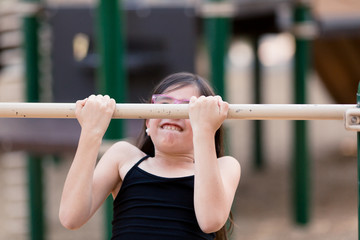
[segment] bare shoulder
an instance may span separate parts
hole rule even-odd
[[[229,156],[224,156],[218,159],[218,161],[219,167],[221,172],[230,177],[240,179],[241,171],[241,167],[239,161],[233,157]]]
[[[124,141],[119,141],[114,144],[108,149],[104,155],[105,156],[106,155],[111,156],[111,158],[115,161],[116,161],[117,166],[121,179],[123,179],[129,169],[138,161],[146,155],[146,154],[139,149],[139,148],[128,142]]]
[[[94,175],[95,181],[102,189],[108,189],[112,192],[113,196],[116,196],[121,186],[123,180],[127,172],[139,159],[145,155],[142,151],[135,146],[127,142],[123,141],[119,141],[108,148],[102,156],[96,167]]]
[[[141,152],[137,147],[130,143],[126,141],[119,141],[115,143],[109,148],[109,150],[119,152],[117,151],[126,152],[130,154],[132,153],[135,154],[139,152]]]
[[[222,166],[227,167],[231,167],[240,168],[240,162],[239,164],[238,160],[231,156],[224,156],[219,158],[218,159],[219,165]]]
[[[120,164],[124,164],[124,163],[132,160],[133,159],[138,159],[146,155],[138,148],[132,144],[126,141],[119,141],[114,144],[105,152],[104,156],[106,155],[110,155],[114,157],[119,163]]]

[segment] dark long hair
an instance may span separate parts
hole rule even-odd
[[[154,89],[151,95],[154,94],[159,94],[163,93],[171,87],[171,90],[179,89],[186,86],[193,85],[197,87],[200,95],[209,96],[214,96],[215,94],[212,88],[206,80],[195,74],[184,72],[179,72],[171,75],[162,80]],[[146,127],[146,121],[144,121],[143,129],[138,138],[137,145],[144,153],[153,157],[155,153],[154,145],[150,137],[145,133]],[[218,158],[224,155],[223,136],[223,128],[221,127],[215,132],[215,143],[216,153]],[[216,234],[216,240],[227,240],[227,233],[232,227],[232,218],[230,213],[229,219],[229,223],[226,228],[226,225],[219,230]],[[149,103],[152,101],[149,99]]]

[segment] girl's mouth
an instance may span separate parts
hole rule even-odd
[[[173,131],[176,131],[181,132],[182,130],[183,129],[179,126],[174,124],[163,124],[161,127],[161,129]]]

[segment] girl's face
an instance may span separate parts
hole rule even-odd
[[[193,153],[193,141],[192,139],[193,135],[191,125],[189,119],[149,119],[145,122],[148,129],[148,133],[152,140],[154,144],[155,148],[155,152],[171,153],[175,154],[188,153]],[[193,96],[199,97],[199,91],[197,87],[193,85],[189,85],[178,89],[173,90],[176,86],[170,88],[161,93],[178,100],[189,100]]]

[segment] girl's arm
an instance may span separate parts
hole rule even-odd
[[[222,101],[220,97],[202,97],[199,98],[193,97],[190,102],[189,113],[193,131],[194,156],[195,162],[195,175],[194,198],[195,211],[199,225],[204,232],[215,232],[224,226],[228,217],[240,177],[240,166],[237,160],[231,157],[224,157],[217,159],[215,148],[215,142],[214,137],[217,130],[226,118],[228,110],[228,104]]]
[[[87,99],[76,102],[76,116],[82,128],[77,150],[72,164],[67,176],[64,186],[60,205],[59,216],[61,222],[66,228],[75,229],[83,225],[94,213],[119,181],[119,175],[117,170],[115,154],[112,154],[113,150],[109,150],[103,157],[99,163],[96,171],[94,171],[98,154],[102,139],[110,121],[115,108],[115,101],[107,96],[96,96],[92,95]]]

